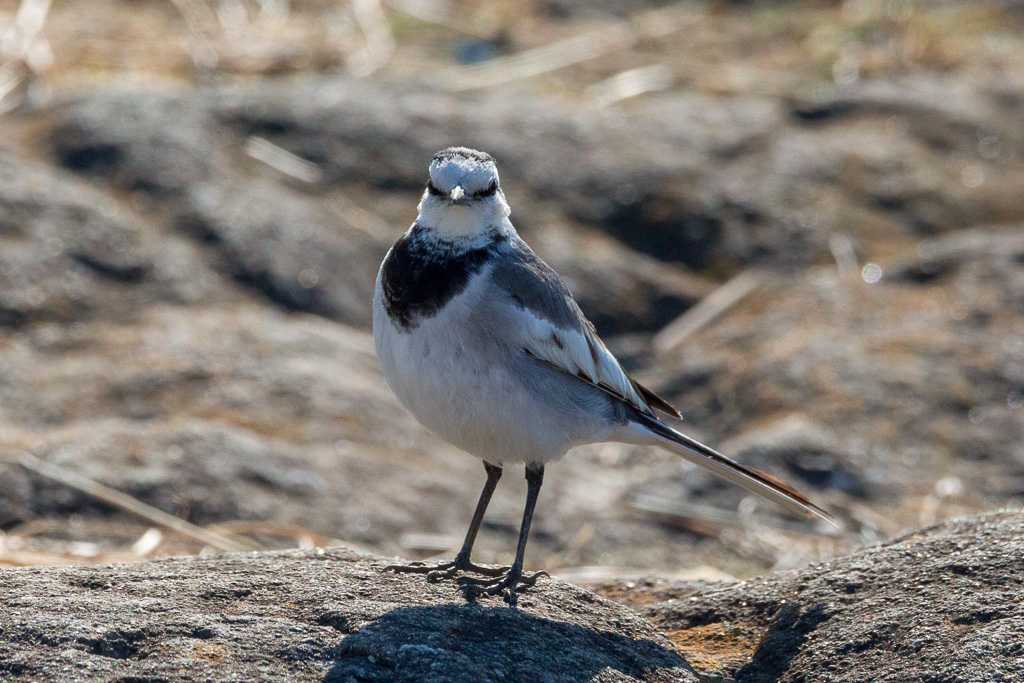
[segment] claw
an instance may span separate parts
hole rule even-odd
[[[511,568],[498,579],[477,579],[466,577],[460,577],[458,581],[467,599],[472,601],[483,595],[501,595],[506,603],[511,607],[516,607],[518,594],[521,589],[535,586],[537,580],[541,577],[549,577],[548,572],[542,571],[524,575],[520,569]]]
[[[540,570],[523,578],[524,585],[532,587],[536,585],[536,580],[542,577],[550,578],[549,573],[543,570]]]
[[[458,581],[462,585],[466,585],[486,587],[501,584],[509,580],[512,573],[510,569],[508,569],[500,574],[495,574],[495,576],[501,576],[497,580],[493,579],[478,579],[467,577],[460,577]],[[524,574],[519,573],[518,579],[518,583],[527,586],[534,586],[540,577],[546,577],[550,578],[548,572],[542,570],[537,572]]]
[[[430,583],[435,583],[445,579],[451,578],[457,574],[459,570],[456,566],[453,565],[445,568],[436,568],[426,574],[426,580]]]
[[[497,577],[502,576],[512,569],[510,566],[496,566],[492,567],[477,565],[470,563],[465,569],[467,572],[490,577]]]

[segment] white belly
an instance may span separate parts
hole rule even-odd
[[[384,307],[379,282],[374,297],[374,337],[383,375],[401,403],[428,429],[465,451],[492,463],[546,461],[560,457],[573,444],[550,414],[527,389],[504,358],[504,352],[494,340],[478,336],[479,330],[468,327],[469,314],[480,295],[480,288],[472,283],[432,318],[420,320],[411,330],[400,329],[389,319]]]

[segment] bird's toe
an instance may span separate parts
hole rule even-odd
[[[518,594],[521,590],[535,586],[537,580],[543,576],[549,576],[547,572],[541,571],[525,574],[519,569],[513,567],[498,577],[480,579],[468,577],[460,577],[458,581],[467,599],[472,601],[482,596],[502,596],[507,604],[512,607],[517,607]]]
[[[389,565],[383,568],[383,572],[422,574],[426,574],[429,580],[431,574],[444,571],[455,567],[455,562],[448,562],[432,565],[428,565],[423,562],[417,561],[404,564]]]

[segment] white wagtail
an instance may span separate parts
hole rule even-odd
[[[681,415],[672,405],[627,375],[580,309],[564,282],[516,233],[491,155],[466,148],[448,148],[433,156],[415,224],[389,249],[375,283],[373,326],[376,348],[385,378],[401,402],[427,428],[463,450],[482,459],[488,476],[462,547],[454,561],[431,566],[419,562],[390,569],[427,574],[429,580],[447,579],[462,571],[483,575],[482,579],[458,578],[468,597],[502,594],[508,604],[515,606],[519,588],[532,585],[542,573],[523,575],[525,547],[546,464],[578,445],[607,441],[661,446],[752,492],[792,510],[830,519],[827,513],[797,492],[761,474],[744,467],[664,423],[655,410],[677,419]],[[470,555],[480,524],[505,464],[525,463],[528,491],[514,563],[508,568],[473,565]]]

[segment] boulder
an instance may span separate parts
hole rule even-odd
[[[229,555],[212,558],[177,558],[124,566],[3,570],[0,577],[5,606],[0,616],[0,674],[31,680],[87,681],[101,679],[183,681],[210,680],[473,682],[481,681],[622,682],[630,681],[671,682],[698,680],[670,642],[630,609],[565,583],[542,579],[536,588],[521,596],[519,611],[504,607],[499,598],[466,605],[454,583],[427,584],[422,576],[384,573],[385,560],[339,549]]]
[[[264,139],[315,165],[315,179],[287,179],[288,190],[325,200],[340,192],[375,211],[395,232],[408,224],[423,183],[425,162],[435,150],[455,143],[478,146],[497,156],[518,226],[529,236],[569,223],[598,228],[636,251],[715,276],[758,263],[790,272],[830,259],[830,237],[847,235],[861,253],[872,254],[907,248],[920,238],[979,224],[1022,219],[1013,191],[1024,175],[1020,160],[1020,100],[1013,86],[997,81],[968,81],[921,73],[907,78],[872,81],[778,98],[676,92],[652,97],[624,111],[578,109],[546,97],[494,94],[452,95],[427,86],[379,83],[341,78],[304,78],[281,84],[211,88],[173,94],[107,91],[80,97],[61,110],[47,140],[57,161],[67,168],[174,205],[189,189],[224,184],[230,187],[262,173],[258,163],[237,163],[250,137]],[[129,122],[109,130],[111,120]]]
[[[6,646],[0,654],[0,673],[32,679],[93,680],[100,678],[196,679],[463,681],[800,681],[824,677],[836,681],[887,680],[1014,681],[1024,654],[1021,557],[1024,514],[1010,511],[950,521],[841,558],[740,582],[699,583],[657,578],[601,583],[597,594],[548,578],[521,596],[519,611],[508,609],[495,597],[467,605],[453,582],[426,583],[422,576],[383,573],[386,560],[340,548],[167,559],[117,566],[6,569],[0,575],[5,602],[0,627]]]
[[[741,682],[826,680],[833,681],[1009,681],[1019,679],[1024,653],[1024,609],[1019,599],[1024,583],[1020,557],[1024,547],[1024,515],[1018,510],[955,520],[919,530],[848,556],[742,582],[704,586],[666,581],[620,583],[603,586],[602,592],[629,603],[661,629],[699,673]]]
[[[0,151],[0,329],[17,327],[36,322],[70,322],[99,318],[129,319],[147,306],[160,303],[190,304],[199,301],[232,300],[232,293],[200,260],[194,247],[186,240],[162,234],[152,221],[133,210],[132,205],[89,186],[73,175],[10,152]]]
[[[304,79],[292,84],[248,89],[235,87],[168,94],[108,91],[81,97],[62,107],[46,138],[55,163],[102,186],[128,193],[152,212],[164,217],[167,232],[191,237],[220,272],[276,304],[364,327],[369,325],[368,304],[377,267],[388,246],[410,225],[423,186],[427,161],[436,149],[456,143],[444,134],[459,99],[416,88],[408,91],[355,80]],[[538,237],[541,254],[572,274],[581,299],[605,331],[656,330],[707,292],[707,281],[636,254],[622,243],[579,227],[587,214],[568,213],[557,205],[571,190],[553,161],[564,155],[578,156],[577,148],[560,139],[563,124],[540,102],[523,111],[493,100],[465,128],[467,141],[498,153],[519,228]],[[299,180],[246,156],[254,138],[299,157],[316,170],[315,177]],[[480,139],[474,131],[522,125],[539,116],[539,145],[550,145],[549,156],[520,158],[529,147],[511,146],[493,134]],[[419,107],[434,112],[427,119]],[[608,271],[607,281],[596,275]]]

